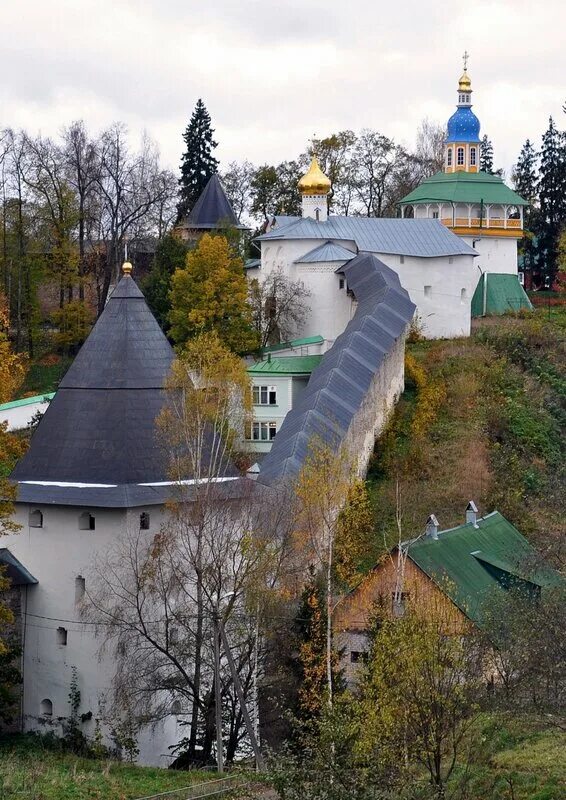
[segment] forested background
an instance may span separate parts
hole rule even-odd
[[[58,331],[60,347],[70,349],[80,344],[104,304],[126,254],[133,262],[139,279],[153,270],[162,294],[169,291],[168,275],[163,283],[163,262],[169,259],[168,274],[185,256],[172,245],[158,246],[192,207],[212,173],[220,174],[239,221],[249,227],[245,255],[255,255],[253,237],[273,214],[301,214],[297,183],[314,154],[333,183],[328,201],[331,213],[377,217],[398,216],[398,201],[425,179],[442,168],[444,126],[426,119],[418,127],[415,147],[411,151],[380,132],[368,129],[357,132],[344,130],[311,140],[300,155],[277,164],[255,164],[248,160],[221,165],[214,155],[216,144],[211,118],[203,102],[199,100],[183,134],[184,148],[179,176],[161,165],[158,146],[145,133],[136,148],[124,124],[116,123],[94,136],[82,121],[72,122],[53,138],[5,128],[0,134],[0,178],[2,197],[0,275],[9,310],[10,334],[16,350],[35,355],[37,340],[46,325]],[[509,178],[517,191],[532,202],[526,216],[527,233],[520,246],[526,268],[546,275],[551,282],[566,259],[562,233],[566,220],[566,135],[551,119],[539,150],[528,138]],[[480,166],[489,173],[502,173],[495,166],[491,141],[484,135]]]

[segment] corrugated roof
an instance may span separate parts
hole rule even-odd
[[[329,262],[339,261],[340,262],[348,261],[354,258],[356,253],[330,241],[311,250],[293,262],[296,263],[306,263]]]
[[[481,624],[483,607],[494,591],[501,591],[502,585],[493,572],[484,566],[483,562],[495,564],[498,569],[523,580],[528,580],[539,586],[553,586],[561,584],[563,580],[559,574],[547,566],[541,565],[535,550],[516,528],[496,511],[477,520],[477,527],[469,523],[439,533],[437,540],[426,536],[407,544],[408,557],[439,586],[466,615],[477,624]]]
[[[199,229],[208,230],[226,226],[244,228],[245,226],[240,225],[225,192],[218,175],[214,173],[211,177],[191,211],[183,222],[183,226],[192,229]]]
[[[301,338],[264,347],[261,350],[262,353],[276,352],[282,350],[296,348],[313,344],[321,344],[324,342],[324,338],[318,334],[314,336]]]
[[[294,477],[300,470],[308,453],[309,444],[313,436],[319,437],[335,450],[340,446],[385,357],[413,317],[415,306],[400,283],[397,274],[373,255],[368,253],[359,255],[343,267],[350,288],[359,302],[354,316],[315,369],[297,404],[287,415],[273,442],[272,448],[264,460],[258,480],[268,485]]]
[[[471,173],[462,171],[453,173],[439,172],[424,181],[415,189],[400,201],[400,205],[427,202],[458,202],[479,204],[482,199],[484,203],[523,206],[530,204],[508,187],[498,175],[491,175],[485,172]]]
[[[480,278],[473,296],[471,304],[471,313],[474,318],[484,315],[484,285],[487,277],[487,290],[485,300],[485,314],[500,315],[512,311],[517,311],[523,308],[531,310],[533,307],[526,293],[520,283],[517,275],[494,273],[483,273]]]
[[[305,356],[294,356],[273,358],[270,360],[265,360],[254,364],[247,369],[248,373],[253,374],[294,375],[308,375],[317,367],[323,357],[322,355],[309,355]]]
[[[168,481],[167,458],[156,437],[155,421],[167,399],[164,390],[174,357],[173,350],[145,302],[143,295],[130,276],[124,276],[110,297],[103,312],[62,381],[32,437],[30,446],[11,474],[11,478],[19,483],[18,499],[45,498],[46,492],[36,482],[82,484],[86,486],[48,487],[59,499],[69,494],[76,505],[84,495],[84,504],[93,505],[94,492],[103,487],[116,489],[125,485]],[[118,491],[115,500],[120,504],[124,498]],[[238,475],[234,469],[225,474]]]
[[[462,255],[477,256],[477,252],[437,220],[427,220],[329,216],[328,221],[318,221],[304,217],[287,218],[284,225],[274,227],[271,231],[257,238],[261,241],[288,239],[317,239],[347,241],[357,246],[358,250],[372,253],[395,254],[419,257],[432,257]]]

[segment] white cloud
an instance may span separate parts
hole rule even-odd
[[[284,3],[267,0],[93,0],[26,0],[5,5],[0,36],[0,101],[3,124],[51,134],[78,117],[96,130],[118,118],[128,124],[135,140],[145,128],[157,140],[166,163],[176,170],[182,147],[181,135],[197,98],[202,96],[212,115],[222,161],[246,158],[257,163],[294,158],[304,147],[309,137],[347,128],[371,127],[411,145],[419,121],[425,116],[443,123],[454,110],[461,53],[466,47],[471,54],[469,69],[474,85],[475,110],[494,143],[497,163],[509,170],[527,136],[538,141],[551,113],[564,125],[561,108],[566,96],[563,84],[563,31],[566,25],[566,6],[557,0],[547,0],[535,7],[523,0],[480,2],[460,9],[435,0],[411,0],[386,6],[371,0],[288,0]]]

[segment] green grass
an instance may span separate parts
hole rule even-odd
[[[489,318],[477,324],[469,339],[416,342],[406,347],[424,373],[429,389],[438,389],[439,401],[427,417],[423,432],[415,436],[411,427],[427,402],[421,390],[411,382],[410,370],[406,376],[406,389],[384,434],[378,440],[368,474],[368,486],[376,511],[375,557],[398,538],[395,516],[397,481],[400,488],[403,535],[406,539],[422,530],[429,513],[435,513],[444,529],[462,523],[467,502],[474,498],[481,512],[500,511],[550,557],[555,552],[557,566],[563,565],[559,550],[566,532],[566,331],[557,320],[550,321],[539,311],[527,315]]]
[[[44,357],[31,363],[28,370],[23,384],[18,393],[19,397],[54,392],[58,387],[59,383],[72,362],[72,358],[65,356],[58,356],[49,358]]]
[[[129,800],[183,787],[215,778],[215,774],[203,772],[186,772],[135,766],[114,761],[80,758],[71,754],[59,752],[43,745],[40,737],[28,736],[7,737],[0,741],[0,800],[92,800]]]
[[[566,732],[543,723],[539,719],[526,716],[506,714],[486,715],[481,716],[470,738],[474,740],[475,748],[467,771],[468,781],[465,797],[469,800],[564,800],[566,796]],[[464,771],[461,767],[454,783],[463,777]]]

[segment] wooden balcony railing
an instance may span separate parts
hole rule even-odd
[[[521,229],[521,219],[495,219],[497,218],[488,219],[484,217],[482,221],[480,218],[456,217],[453,221],[452,217],[446,217],[439,220],[445,225],[449,227],[457,227],[493,229]]]

